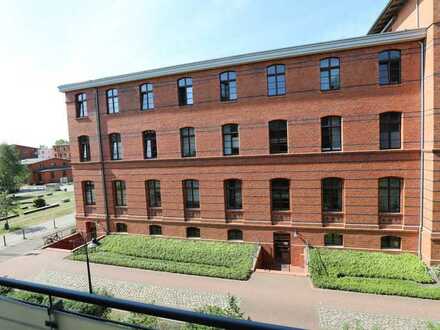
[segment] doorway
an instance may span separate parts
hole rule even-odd
[[[291,259],[291,252],[290,233],[274,233],[274,252],[275,266],[279,269],[283,270],[290,269]]]

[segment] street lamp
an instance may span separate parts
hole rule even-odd
[[[91,294],[93,293],[91,277],[90,266],[89,256],[88,249],[91,248],[95,248],[100,245],[96,238],[93,238],[88,244],[86,240],[87,239],[84,239],[85,243],[84,245],[86,257],[87,273],[88,281],[89,293]]]

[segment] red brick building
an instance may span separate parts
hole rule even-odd
[[[104,232],[124,231],[154,235],[260,242],[264,249],[264,267],[303,266],[306,244],[369,250],[406,251],[420,254],[427,263],[440,263],[440,208],[439,145],[440,121],[436,110],[440,95],[438,84],[440,65],[439,41],[440,3],[432,0],[416,1],[391,0],[367,36],[223,58],[60,86],[59,90],[66,93],[76,200],[77,227],[81,230]]]
[[[70,145],[68,144],[57,144],[53,146],[54,158],[58,158],[70,160],[71,157],[70,152]]]
[[[38,156],[38,148],[31,147],[27,146],[19,145],[13,145],[17,151],[19,155],[19,159],[21,160],[26,159],[37,158]]]
[[[61,179],[65,177],[68,182],[72,182],[72,169],[69,161],[64,159],[54,158],[44,160],[34,159],[29,159],[24,162],[27,166],[31,174],[29,180],[29,184],[41,184],[56,183],[60,183]]]

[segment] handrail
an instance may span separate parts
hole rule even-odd
[[[300,328],[296,328],[259,322],[247,320],[239,320],[218,316],[205,314],[198,312],[184,310],[175,308],[143,303],[112,297],[102,296],[79,291],[19,280],[4,277],[0,277],[0,285],[8,287],[47,295],[62,298],[123,310],[136,313],[146,314],[158,317],[222,328],[227,329],[258,330],[301,330]]]

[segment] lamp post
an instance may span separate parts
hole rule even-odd
[[[86,240],[87,239],[84,239],[85,243],[84,245],[86,257],[87,274],[88,280],[89,293],[91,294],[93,293],[92,282],[91,278],[90,265],[88,249],[90,246],[90,248],[94,248],[98,246],[99,244],[99,242],[95,239],[97,238],[93,238],[89,244]]]

